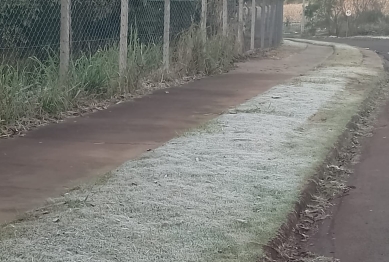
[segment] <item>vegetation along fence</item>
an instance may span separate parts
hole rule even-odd
[[[0,5],[0,129],[12,124],[56,116],[63,112],[86,106],[92,101],[108,99],[113,97],[127,94],[142,87],[142,83],[149,81],[157,82],[164,78],[179,78],[199,74],[213,74],[228,68],[235,57],[247,51],[262,48],[276,47],[281,43],[283,23],[283,0],[76,0],[1,0]]]

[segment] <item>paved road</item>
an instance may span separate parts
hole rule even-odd
[[[17,214],[40,205],[46,198],[58,195],[64,191],[64,187],[73,185],[83,179],[104,174],[127,160],[137,157],[144,152],[157,147],[176,136],[178,132],[187,130],[215,117],[230,107],[238,105],[253,97],[286,80],[306,72],[321,63],[332,53],[332,49],[315,46],[310,46],[299,54],[295,54],[282,59],[252,60],[240,65],[238,69],[226,74],[195,81],[184,86],[170,89],[168,93],[163,90],[129,103],[123,103],[81,118],[69,119],[63,123],[44,127],[28,133],[25,137],[0,141],[0,223],[14,219]]]
[[[364,48],[368,48],[373,51],[375,51],[386,59],[389,60],[389,39],[385,39],[353,38],[326,38],[322,40],[324,41],[340,43],[343,43],[358,47]]]
[[[362,151],[361,161],[356,167],[355,172],[349,183],[357,188],[349,193],[351,194],[342,199],[334,209],[333,218],[329,221],[324,222],[313,242],[312,251],[321,255],[338,258],[342,262],[385,262],[389,261],[389,101],[379,118],[372,137],[366,140]],[[348,44],[377,51],[381,55],[389,59],[389,40],[353,39],[326,39],[326,41],[339,42]]]

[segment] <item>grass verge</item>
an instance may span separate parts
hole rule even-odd
[[[291,84],[280,85],[238,107],[233,113],[222,115],[208,127],[203,127],[195,132],[174,139],[165,145],[139,159],[128,162],[118,169],[103,183],[87,189],[76,190],[53,202],[62,206],[47,213],[43,211],[38,218],[8,225],[2,232],[9,232],[0,242],[0,260],[9,261],[84,261],[88,259],[95,261],[201,261],[256,261],[264,254],[263,250],[284,222],[299,197],[299,193],[323,159],[367,93],[369,88],[360,90],[349,84],[361,79],[370,80],[378,75],[379,67],[363,68],[361,52],[351,47],[342,47],[344,52],[335,53],[326,64]],[[312,81],[325,76],[329,81]]]
[[[334,200],[346,194],[354,188],[347,186],[346,180],[352,173],[352,166],[358,162],[361,141],[370,135],[375,120],[389,96],[389,80],[387,75],[381,71],[380,77],[373,79],[371,77],[359,79],[360,81],[353,82],[346,90],[349,94],[341,98],[352,96],[356,92],[360,94],[358,99],[346,108],[338,107],[328,110],[321,111],[312,118],[309,125],[314,126],[317,121],[326,121],[330,119],[342,119],[341,123],[347,123],[346,128],[338,130],[341,135],[332,139],[331,145],[323,156],[325,160],[319,163],[310,173],[314,175],[309,183],[303,187],[299,199],[293,210],[289,215],[287,220],[280,229],[277,236],[265,248],[267,256],[262,261],[281,262],[291,261],[312,262],[337,262],[337,259],[318,256],[310,252],[310,248],[307,243],[309,239],[316,231],[322,220],[329,218],[328,211]],[[365,66],[374,61],[370,59]],[[377,55],[375,61],[379,60]]]

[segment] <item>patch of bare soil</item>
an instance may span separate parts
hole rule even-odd
[[[300,197],[300,201],[296,204],[294,212],[289,215],[287,221],[279,231],[278,237],[272,240],[270,244],[263,246],[267,255],[261,262],[334,262],[338,260],[332,258],[320,257],[309,252],[309,246],[308,241],[318,230],[319,224],[324,220],[330,218],[330,208],[336,200],[347,195],[354,188],[346,184],[347,179],[353,173],[352,168],[358,161],[360,154],[360,145],[365,138],[371,136],[376,119],[385,103],[389,97],[389,77],[378,84],[380,85],[372,91],[362,105],[359,110],[348,124],[346,129],[340,137],[327,157],[325,162],[318,168],[316,173],[312,179],[302,192]],[[318,116],[314,116],[313,120],[320,121],[324,121]]]

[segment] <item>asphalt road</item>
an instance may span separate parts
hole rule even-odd
[[[389,60],[389,39],[383,39],[361,38],[324,38],[323,41],[340,43],[344,43],[353,46],[364,48],[368,48],[373,51],[376,51],[379,55],[383,56],[386,60]]]
[[[363,145],[360,163],[355,166],[355,170],[348,183],[356,188],[348,196],[344,197],[336,205],[330,221],[325,221],[314,238],[311,250],[319,255],[336,258],[343,262],[384,262],[389,261],[389,159],[389,101],[378,118],[372,137],[368,138]],[[369,39],[343,39],[327,38],[322,40],[329,42],[343,43],[372,50],[389,60],[389,40]]]

